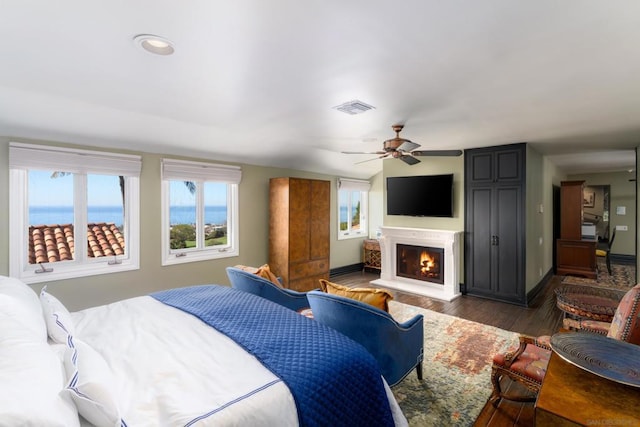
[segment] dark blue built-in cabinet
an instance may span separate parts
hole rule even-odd
[[[526,143],[465,150],[465,288],[466,294],[519,304],[526,305],[525,260],[525,225]]]

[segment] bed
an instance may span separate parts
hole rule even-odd
[[[43,426],[205,426],[388,425],[405,426],[407,422],[372,357],[362,347],[330,328],[262,298],[224,286],[208,285],[172,289],[70,313],[58,299],[45,288],[39,295],[19,280],[0,276],[0,425]]]

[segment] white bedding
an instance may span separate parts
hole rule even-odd
[[[286,385],[252,356],[233,341],[193,316],[149,297],[139,297],[70,314],[58,299],[43,288],[39,296],[27,285],[16,279],[0,276],[0,417],[0,426],[49,427],[74,427],[84,425],[115,427],[208,425],[223,426],[296,426],[298,417],[293,397]],[[406,426],[407,422],[385,382],[386,391],[396,426]]]
[[[196,426],[236,426],[271,425],[294,426],[298,424],[294,400],[285,384],[233,341],[193,316],[163,304],[150,297],[139,297],[107,305],[72,313],[77,336],[95,349],[105,358],[115,377],[115,387],[122,417],[129,426],[167,426],[186,425],[201,417]]]
[[[105,358],[115,377],[115,387],[122,416],[128,426],[165,426],[188,425],[196,419],[195,426],[297,426],[298,420],[294,400],[287,386],[251,355],[247,353],[232,340],[191,315],[146,296],[72,313],[77,337],[89,344]],[[385,382],[396,426],[405,426],[407,422]]]

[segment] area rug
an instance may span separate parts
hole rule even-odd
[[[563,278],[562,283],[600,287],[614,289],[627,290],[632,288],[636,283],[636,270],[635,265],[625,264],[611,264],[612,270],[612,275],[609,275],[604,259],[598,258],[597,280],[576,276],[570,276],[568,275]]]
[[[411,372],[405,379],[392,389],[394,395],[411,426],[419,427],[440,426],[472,426],[491,394],[492,389],[490,379],[492,355],[518,345],[518,334],[497,328],[397,302],[390,301],[389,313],[400,323],[420,314],[424,315],[424,347],[423,380],[419,381],[415,372]]]

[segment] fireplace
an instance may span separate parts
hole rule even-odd
[[[449,301],[461,296],[459,279],[461,264],[461,249],[462,231],[457,231],[396,227],[389,227],[383,226],[381,230],[381,236],[379,240],[381,253],[381,271],[380,278],[371,282],[376,285]]]
[[[418,246],[403,244],[397,244],[396,253],[396,272],[397,276],[441,284],[444,284],[444,249],[431,247]]]

